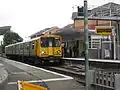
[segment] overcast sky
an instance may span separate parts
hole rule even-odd
[[[41,30],[42,29],[49,27],[55,26],[62,27],[73,22],[71,19],[71,17],[73,9],[72,7],[76,5],[83,5],[83,0],[0,0],[0,26],[2,26],[9,25],[13,27],[11,29],[15,32],[16,32],[21,36],[24,38],[36,32]],[[120,0],[88,0],[88,4],[89,8],[92,8],[109,2],[113,2],[118,3],[120,4]]]

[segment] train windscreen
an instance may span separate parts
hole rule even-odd
[[[60,39],[59,38],[55,38],[54,41],[54,47],[60,47]]]
[[[60,39],[59,38],[55,38],[51,37],[49,38],[41,38],[41,47],[60,47]]]
[[[48,47],[48,42],[47,38],[41,38],[41,47]]]

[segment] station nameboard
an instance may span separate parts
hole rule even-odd
[[[112,34],[112,31],[113,27],[111,26],[96,26],[96,32],[97,34],[107,36]]]

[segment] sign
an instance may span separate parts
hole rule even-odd
[[[33,84],[28,83],[23,81],[18,81],[18,90],[47,90],[47,88]]]
[[[110,51],[109,50],[105,50],[105,58],[110,58]]]
[[[96,32],[97,34],[107,36],[112,34],[112,31],[113,27],[111,26],[96,26]]]
[[[94,31],[96,27],[96,25],[99,26],[109,26],[110,25],[110,21],[106,20],[88,20],[88,27],[89,31]],[[84,20],[79,20],[75,19],[74,22],[73,26],[74,25],[73,27],[77,30],[84,30]],[[113,21],[112,20],[112,22],[113,22]]]

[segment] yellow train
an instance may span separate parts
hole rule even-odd
[[[22,61],[30,60],[34,62],[35,64],[39,63],[43,64],[41,63],[48,62],[57,62],[57,63],[61,62],[62,52],[62,38],[60,36],[54,35],[42,35],[42,36],[29,40],[30,41],[21,42],[9,45],[5,47],[5,52],[7,57],[12,58],[19,58],[19,60],[24,60]]]

